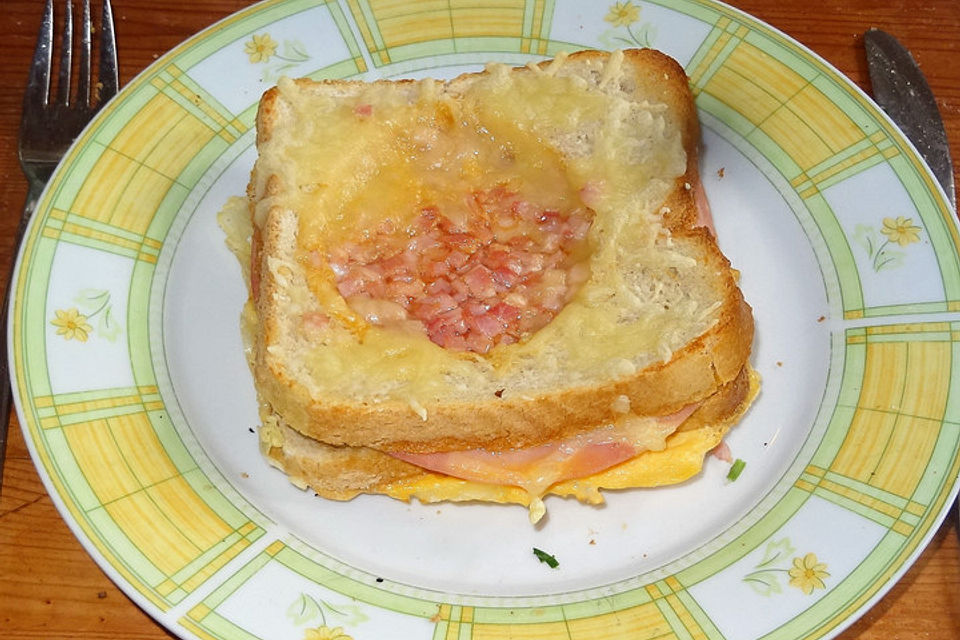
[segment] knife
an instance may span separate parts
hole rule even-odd
[[[864,41],[868,69],[874,99],[913,144],[934,175],[946,194],[952,207],[956,212],[956,196],[952,161],[943,122],[931,89],[910,52],[891,35],[881,30],[871,28],[864,33]]]
[[[945,130],[940,113],[931,89],[910,52],[891,35],[881,30],[873,28],[863,33],[869,74],[875,100],[913,144],[931,170],[944,191],[953,210],[957,212],[955,185],[951,157]],[[953,506],[960,517],[960,499]]]

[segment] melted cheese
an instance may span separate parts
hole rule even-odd
[[[647,451],[607,469],[584,478],[570,479],[556,483],[546,491],[547,495],[571,496],[587,504],[601,504],[605,501],[600,489],[619,489],[663,486],[682,482],[696,475],[702,468],[705,455],[721,441],[728,426],[719,428],[705,427],[690,431],[677,432],[667,438],[667,448],[660,451]],[[489,502],[518,504],[538,509],[538,513],[531,512],[531,520],[537,521],[542,514],[542,497],[534,495],[521,487],[486,483],[457,478],[439,473],[426,473],[420,475],[379,486],[376,491],[400,500],[417,499],[424,503],[479,500]]]
[[[660,226],[659,207],[687,165],[679,128],[666,125],[664,105],[632,101],[608,87],[619,74],[619,59],[614,55],[599,87],[576,75],[565,75],[561,57],[546,70],[523,74],[498,64],[454,90],[433,81],[368,84],[351,96],[302,91],[290,80],[278,85],[293,125],[278,129],[260,151],[262,166],[283,167],[282,202],[299,213],[299,261],[306,271],[307,287],[322,311],[337,321],[328,338],[310,347],[303,357],[317,393],[377,399],[398,399],[415,407],[456,394],[458,388],[494,389],[502,378],[537,380],[536,371],[553,362],[564,368],[570,386],[595,378],[598,365],[616,375],[625,357],[637,368],[655,362],[709,327],[712,321],[678,292],[646,290],[648,281],[697,268],[669,249],[670,237]],[[375,227],[387,218],[402,229],[426,206],[438,206],[447,216],[470,215],[464,202],[468,193],[504,184],[543,208],[586,206],[583,193],[590,191],[589,206],[595,215],[586,246],[591,277],[571,302],[546,326],[522,342],[495,347],[483,358],[438,347],[419,335],[366,324],[340,297],[330,267],[308,258]],[[275,197],[263,196],[256,206],[257,223],[261,224]]]
[[[704,462],[705,455],[719,444],[726,433],[750,405],[758,393],[760,381],[757,372],[749,370],[749,389],[736,412],[718,423],[705,425],[692,429],[678,429],[663,439],[658,435],[658,448],[644,451],[625,461],[588,476],[560,480],[545,490],[546,495],[571,496],[588,504],[602,504],[605,500],[600,490],[663,486],[685,481],[699,472]],[[531,520],[537,522],[545,511],[541,493],[534,493],[520,486],[460,478],[442,473],[426,471],[393,481],[370,485],[362,492],[383,494],[399,500],[417,499],[425,503],[480,500],[488,502],[521,504],[529,507]],[[291,482],[300,487],[313,486],[312,469],[323,453],[316,450],[327,446],[303,436],[278,421],[267,409],[260,432],[261,449],[271,462],[289,474]],[[329,497],[348,500],[353,494]]]
[[[500,185],[522,191],[528,199],[546,208],[568,209],[577,201],[576,186],[569,183],[557,153],[537,142],[536,138],[506,122],[492,130],[477,111],[462,102],[444,101],[400,105],[380,117],[383,108],[378,102],[371,116],[357,116],[348,105],[338,105],[328,115],[334,128],[364,152],[357,165],[331,154],[318,157],[307,147],[298,147],[296,161],[330,182],[354,185],[358,178],[340,175],[345,171],[361,171],[363,184],[339,193],[326,189],[317,194],[302,190],[299,199],[304,210],[324,211],[323,215],[301,216],[299,244],[307,250],[322,250],[375,227],[386,217],[402,229],[426,207],[434,206],[455,222],[462,222],[467,217],[466,196],[475,191],[484,191]],[[301,177],[310,182],[313,174]]]
[[[602,504],[604,500],[601,490],[664,486],[682,482],[698,474],[704,463],[705,455],[722,441],[725,434],[752,402],[759,390],[759,375],[751,369],[749,392],[737,412],[720,423],[689,430],[678,430],[667,436],[662,449],[644,451],[626,461],[586,477],[565,479],[550,486],[545,493],[561,496],[570,496],[588,504]],[[531,519],[538,515],[542,516],[542,500],[522,487],[480,482],[457,478],[438,473],[426,473],[421,475],[379,486],[376,490],[396,499],[408,500],[415,498],[425,503],[478,500],[501,503],[513,503],[528,506],[531,510]]]
[[[239,261],[245,282],[249,290],[251,279],[251,238],[253,231],[253,227],[249,212],[247,199],[235,196],[230,197],[218,213],[217,218],[218,224],[225,234],[225,242],[228,248]]]
[[[655,418],[651,417],[625,416],[615,423],[582,433],[562,441],[521,449],[502,451],[475,450],[425,454],[392,453],[393,456],[426,469],[454,477],[489,484],[521,487],[530,494],[533,504],[551,487],[561,481],[591,476],[632,458],[645,451],[659,451],[666,448],[666,439],[698,407],[693,404],[672,415]]]

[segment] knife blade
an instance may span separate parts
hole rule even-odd
[[[910,52],[893,36],[881,30],[871,28],[864,33],[864,41],[868,69],[874,99],[914,145],[945,192],[952,207],[956,212],[956,198],[953,168],[949,146],[942,119],[933,94],[926,80]]]

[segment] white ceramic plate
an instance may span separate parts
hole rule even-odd
[[[960,434],[953,372],[960,315],[959,233],[940,191],[909,145],[868,99],[811,52],[754,19],[713,2],[508,2],[475,6],[288,0],[261,4],[218,23],[159,60],[127,87],[80,138],[49,186],[21,251],[10,337],[20,417],[38,468],[67,522],[111,578],[167,628],[187,638],[654,638],[789,638],[832,636],[888,589],[932,535],[956,488]],[[698,477],[676,487],[611,493],[601,509],[549,497],[546,525],[532,529],[519,506],[406,504],[375,496],[336,504],[295,489],[257,453],[255,393],[241,350],[237,316],[247,292],[214,217],[228,196],[242,194],[253,160],[255,101],[281,75],[323,77],[450,77],[490,60],[521,63],[566,49],[656,46],[677,58],[691,77],[703,127],[702,173],[723,249],[738,270],[758,325],[753,361],[764,380],[761,396],[726,441],[748,467],[734,484],[725,480],[727,465],[711,457]],[[555,554],[561,565],[552,570],[532,556],[533,546]]]

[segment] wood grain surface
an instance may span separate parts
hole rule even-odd
[[[10,435],[0,493],[0,639],[37,639],[86,638],[141,640],[173,637],[116,588],[83,549],[59,515],[37,475],[15,418],[11,418]],[[869,92],[862,37],[865,29],[876,26],[894,34],[913,52],[935,93],[946,125],[954,159],[960,159],[960,3],[955,0],[824,0],[746,0],[732,3],[805,44]],[[839,636],[842,640],[960,639],[960,546],[958,542],[957,512],[952,512],[912,567],[877,604]],[[42,10],[41,0],[1,0],[0,11],[0,176],[0,274],[5,282],[13,250],[13,235],[27,190],[16,156],[22,92]],[[113,0],[121,64],[120,79],[124,84],[163,53],[206,26],[249,4],[238,0]]]

